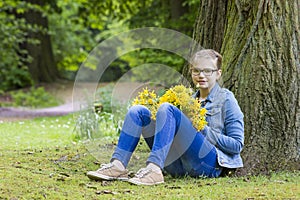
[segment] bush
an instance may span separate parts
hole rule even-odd
[[[96,94],[96,100],[95,104],[99,105],[100,103],[102,106],[102,110],[100,111],[111,113],[113,108],[112,107],[118,105],[111,105],[112,103],[112,94],[114,86],[114,85],[115,84],[111,83],[97,89]]]
[[[124,105],[112,105],[112,93],[115,84],[111,83],[99,88],[96,92],[96,101],[92,103],[90,102],[87,109],[81,111],[77,119],[76,130],[76,135],[75,140],[92,140],[101,138],[106,137],[114,138],[118,136],[120,132],[124,119],[125,113],[127,109]]]
[[[34,27],[27,23],[26,23],[25,19],[15,17],[11,10],[15,9],[18,14],[20,9],[24,9],[25,4],[21,6],[21,3],[16,5],[12,2],[6,2],[1,4],[0,5],[0,33],[1,31],[0,38],[0,61],[1,59],[0,66],[0,91],[5,91],[18,88],[32,85],[33,81],[30,74],[28,70],[27,64],[31,62],[32,58],[29,56],[27,50],[21,49],[20,44],[27,42],[33,44],[39,42],[28,37],[27,32],[31,31],[35,33],[38,29],[38,27]],[[12,3],[15,7],[11,6]]]
[[[12,97],[13,101],[12,106],[17,107],[21,107],[42,108],[48,107],[55,106],[59,105],[59,101],[50,94],[48,92],[47,93],[43,87],[39,87],[35,88],[36,87],[32,87],[28,90],[23,90],[11,92],[10,93]]]

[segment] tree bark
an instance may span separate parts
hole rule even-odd
[[[203,0],[200,5],[197,20],[195,25],[193,38],[200,43],[202,47],[209,47],[219,52],[220,52],[224,35],[226,20],[226,13],[227,1],[213,0]]]
[[[299,0],[284,1],[280,0],[259,0],[247,1],[243,0],[209,1],[203,0],[199,10],[199,14],[194,31],[194,38],[205,48],[212,48],[220,52],[223,56],[223,82],[225,86],[235,93],[245,117],[245,145],[242,155],[244,159],[245,169],[240,172],[249,173],[267,173],[273,170],[300,169],[300,72],[300,35],[299,28],[300,4]]]
[[[26,49],[29,55],[33,58],[32,62],[28,64],[29,71],[34,81],[39,82],[52,82],[56,80],[59,76],[58,70],[55,62],[51,43],[50,34],[41,31],[37,32],[32,32],[28,33],[28,37],[39,40],[39,44],[26,43],[21,46]],[[48,20],[41,12],[34,10],[30,10],[22,15],[28,23],[34,26],[38,26],[44,29],[44,30],[48,30]],[[33,4],[40,5],[38,6],[43,6],[45,2],[37,0],[26,0],[26,2]]]
[[[213,0],[201,0],[199,8],[196,21],[194,26],[193,39],[197,42],[198,46],[193,46],[190,52],[191,55],[198,50],[202,48],[210,48],[220,52],[224,36],[225,28],[226,23],[227,1]],[[187,64],[182,71],[186,78],[182,80],[182,84],[187,85],[186,81],[189,81],[190,84],[193,85],[191,77],[189,73],[189,64]]]
[[[183,7],[184,0],[169,0],[170,6],[171,21],[172,20],[174,21],[177,20],[187,12],[187,7]]]

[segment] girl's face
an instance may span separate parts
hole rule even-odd
[[[197,63],[197,64],[192,66],[191,70],[192,78],[194,83],[200,91],[204,91],[209,93],[214,86],[217,81],[221,76],[221,70],[217,68],[216,63],[217,62],[209,58],[200,58]]]

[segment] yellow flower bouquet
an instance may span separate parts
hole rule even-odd
[[[206,109],[202,108],[198,100],[192,97],[192,89],[186,87],[182,85],[177,85],[167,90],[161,97],[157,96],[154,91],[150,91],[146,88],[141,92],[138,95],[133,101],[132,105],[143,105],[147,107],[151,112],[151,118],[155,120],[157,110],[161,104],[167,102],[177,107],[190,118],[192,122],[194,127],[199,131],[203,129],[207,123],[206,120]]]

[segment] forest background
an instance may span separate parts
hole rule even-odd
[[[111,0],[100,2],[96,1],[78,0],[73,1],[67,0],[50,0],[40,1],[36,0],[18,1],[6,0],[0,2],[0,18],[1,22],[0,27],[0,50],[1,48],[0,58],[2,61],[0,65],[1,72],[0,77],[0,91],[4,91],[26,87],[43,82],[52,82],[60,78],[65,79],[74,80],[77,71],[82,63],[94,47],[106,39],[122,32],[141,27],[162,27],[177,30],[189,36],[192,36],[193,27],[197,14],[199,0],[188,1],[182,0],[171,1],[163,0],[158,1],[150,0],[141,1]],[[169,53],[155,50],[144,49],[127,54],[119,58],[113,63],[109,67],[105,75],[101,81],[115,81],[123,74],[130,69],[142,63],[155,62],[165,64],[181,71],[183,66],[183,59]]]
[[[71,0],[34,0],[18,1],[6,0],[0,2],[0,60],[0,93],[4,95],[8,91],[38,85],[44,82],[54,82],[60,79],[74,80],[77,71],[94,47],[98,44],[119,33],[141,27],[160,27],[176,30],[193,38],[206,48],[212,48],[224,55],[223,72],[224,85],[234,92],[245,115],[245,147],[243,153],[245,160],[246,172],[265,173],[274,170],[299,170],[300,120],[300,67],[299,54],[300,50],[299,11],[299,0],[293,0],[289,3],[282,1],[257,0],[253,1],[236,0],[218,1],[184,0],[146,0],[142,1],[134,0],[109,0],[105,1]],[[108,82],[115,81],[130,69],[145,63],[159,63],[169,66],[185,75],[189,74],[184,59],[167,51],[152,49],[139,49],[119,57],[111,64],[99,81]]]

